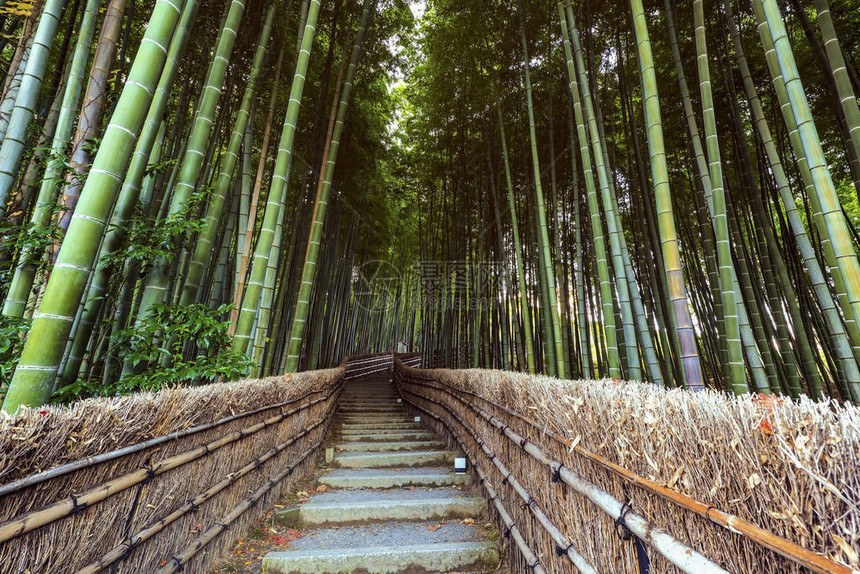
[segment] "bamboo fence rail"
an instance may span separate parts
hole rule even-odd
[[[340,368],[266,379],[170,390],[113,399],[93,399],[70,406],[27,411],[17,416],[0,418],[1,477],[15,477],[0,488],[0,562],[3,572],[95,573],[100,572],[204,572],[283,491],[315,468],[317,453],[332,419],[346,368]]]
[[[607,406],[599,401],[605,391],[620,393],[619,386],[607,381],[587,384],[490,371],[421,371],[396,363],[395,378],[407,403],[435,418],[434,423],[473,459],[481,451],[494,463],[500,496],[511,499],[531,497],[524,506],[513,507],[513,516],[535,556],[548,572],[573,572],[571,560],[558,561],[568,552],[563,540],[572,540],[575,548],[598,571],[637,571],[637,547],[624,541],[632,534],[647,545],[653,572],[794,572],[857,573],[857,566],[843,564],[857,546],[857,538],[844,530],[827,533],[848,539],[846,552],[824,554],[810,551],[808,540],[791,536],[839,518],[851,526],[860,513],[850,486],[853,469],[843,468],[849,487],[816,481],[806,485],[842,504],[840,515],[812,517],[808,524],[791,524],[798,530],[773,532],[742,515],[773,516],[794,500],[755,500],[751,509],[749,491],[760,485],[742,479],[750,472],[731,459],[722,461],[726,481],[734,488],[730,512],[721,509],[719,499],[708,504],[685,492],[690,481],[677,480],[686,472],[701,480],[708,467],[700,459],[677,459],[675,449],[666,449],[664,460],[644,446],[662,431],[672,440],[684,440],[688,419],[653,418],[649,432],[629,433],[599,426],[596,413],[606,414]],[[705,399],[682,392],[671,393],[643,385],[630,385],[624,398],[645,417],[653,403],[642,399],[655,392],[670,403]],[[605,452],[613,440],[645,458],[649,479],[631,469],[632,456],[609,457]],[[842,447],[856,451],[858,436],[855,426],[857,413],[846,411],[833,414],[842,416]],[[765,409],[772,419],[747,428],[770,437],[781,432],[781,416]],[[571,433],[570,422],[575,419],[578,431],[594,423],[593,436],[598,446],[590,450],[583,444],[583,434]],[[723,408],[740,410],[744,400],[711,395],[706,398],[726,403]],[[809,403],[783,404],[778,408],[819,413],[825,412]],[[791,460],[790,453],[772,446],[759,454],[773,459],[778,455]],[[677,477],[663,481],[655,474],[662,462]],[[547,521],[557,526],[562,538],[540,526]],[[522,554],[511,557],[525,567],[533,562]],[[768,481],[778,485],[780,476],[767,476]],[[777,469],[795,469],[794,464],[783,464]],[[632,400],[637,391],[644,397]],[[611,457],[625,464],[610,463]]]

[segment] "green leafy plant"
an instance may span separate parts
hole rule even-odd
[[[31,320],[0,315],[0,398],[4,395],[19,359],[25,336]]]
[[[180,252],[188,236],[201,232],[206,222],[197,218],[195,213],[197,204],[205,197],[205,193],[197,193],[182,211],[169,215],[163,219],[141,216],[132,217],[122,227],[126,234],[123,248],[102,256],[103,262],[112,268],[121,268],[127,262],[135,262],[144,267],[160,257],[170,262],[176,253]]]
[[[215,309],[199,304],[185,305],[163,304],[155,306],[145,320],[112,336],[111,343],[119,360],[141,368],[140,372],[122,379],[108,388],[94,381],[77,381],[58,390],[54,397],[55,401],[63,402],[87,396],[98,396],[124,394],[137,391],[156,391],[165,387],[209,383],[217,379],[234,380],[248,374],[252,361],[246,356],[232,351],[228,325],[224,320],[230,311],[231,305],[223,305]],[[188,348],[196,351],[189,355]]]

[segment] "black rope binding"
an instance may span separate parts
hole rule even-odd
[[[573,544],[571,541],[566,548],[562,548],[561,546],[556,545],[556,553],[559,557],[567,555],[570,550],[573,546]]]
[[[88,503],[79,503],[76,495],[70,493],[70,495],[73,505],[72,513],[76,514],[80,514],[88,507]]]
[[[625,541],[632,540],[635,547],[638,566],[639,574],[650,574],[650,561],[647,553],[647,549],[644,542],[639,538],[626,526],[625,519],[626,514],[632,510],[632,506],[629,500],[623,503],[621,511],[618,518],[614,522],[615,528],[620,540]]]
[[[126,548],[119,560],[124,561],[128,558],[136,546],[130,539],[121,544],[126,547]]]

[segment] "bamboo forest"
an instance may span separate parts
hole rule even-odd
[[[0,571],[5,572],[695,572],[860,572],[860,188],[860,0],[0,0],[0,486]],[[377,486],[337,484],[340,470],[426,468],[460,469],[430,483],[480,507],[404,519],[377,547],[385,565],[356,561],[345,542],[327,559],[307,558],[329,540],[313,505],[353,505],[335,495]],[[452,524],[475,533],[459,537],[460,550],[425,552]],[[165,469],[196,448],[207,452],[168,480]],[[365,515],[348,515],[343,529],[369,524]],[[278,518],[297,499],[299,522]],[[89,507],[101,500],[108,535]],[[260,431],[256,443],[223,445]],[[417,479],[380,486],[413,489]],[[319,486],[295,486],[322,472]],[[253,550],[251,528],[265,533]]]

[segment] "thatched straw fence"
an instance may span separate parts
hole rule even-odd
[[[81,401],[69,407],[47,407],[0,418],[0,570],[4,573],[141,572],[203,572],[294,482],[315,468],[316,453],[325,436],[342,386],[344,367],[291,376],[166,390],[157,393]]]
[[[709,391],[695,394],[638,383],[603,381],[569,381],[497,371],[416,370],[396,361],[395,380],[406,403],[433,427],[466,452],[479,483],[485,487],[497,517],[502,532],[510,539],[511,570],[521,572],[638,572],[637,549],[646,552],[652,572],[692,572],[779,573],[826,572],[849,574],[860,571],[860,409],[829,402],[783,401],[754,397],[737,398]]]

